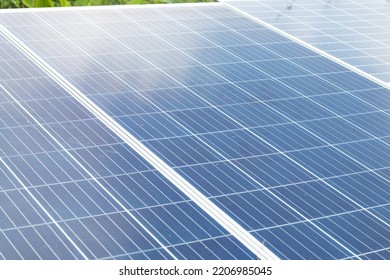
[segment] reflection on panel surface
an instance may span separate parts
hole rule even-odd
[[[278,256],[284,259],[302,259],[381,258],[390,245],[389,240],[382,237],[388,234],[389,177],[382,173],[390,166],[386,156],[390,153],[388,137],[388,90],[354,73],[220,5],[207,6],[144,8],[121,8],[96,11],[80,10],[28,13],[20,13],[18,22],[11,20],[16,14],[0,14],[0,21],[11,32],[128,131]],[[255,258],[248,250],[133,150],[74,99],[22,55],[0,60],[5,73],[4,86],[16,100],[4,93],[1,105],[2,115],[15,117],[2,119],[2,158],[14,175],[8,173],[5,182],[12,190],[0,192],[11,202],[8,192],[30,190],[31,194],[25,195],[37,212],[46,209],[39,221],[25,221],[11,227],[18,217],[7,219],[8,231],[3,231],[4,247],[17,243],[27,252],[3,258],[38,257],[28,251],[40,241],[19,242],[21,232],[11,230],[25,227],[43,231],[50,236],[66,235],[76,244],[64,244],[70,251],[66,258],[81,258],[75,246],[89,258],[172,258],[169,252],[179,258],[232,259]],[[22,108],[26,109],[41,125],[36,124]],[[378,192],[372,192],[369,182],[374,182]],[[1,46],[13,50],[9,43],[2,41]],[[385,101],[378,105],[374,94]],[[363,221],[368,227],[358,227]]]

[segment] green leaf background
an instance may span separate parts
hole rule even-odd
[[[78,6],[83,6],[106,5],[116,5],[120,4],[124,5],[129,4],[142,4],[165,3],[172,3],[195,2],[213,2],[216,0],[0,0],[0,8],[26,8],[49,7],[55,7]]]
[[[53,7],[54,5],[53,1],[51,0],[22,0],[23,4],[28,7]]]

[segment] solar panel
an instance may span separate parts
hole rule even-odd
[[[125,7],[0,12],[1,36],[1,159],[0,258],[7,259],[252,259],[256,258],[311,259],[389,259],[389,117],[388,89],[300,45],[220,4],[209,5]]]
[[[297,1],[249,0],[242,1],[236,0],[224,0],[223,2],[270,24],[306,42],[311,44],[328,53],[386,82],[390,82],[390,55],[389,51],[390,45],[390,6],[389,1],[382,0],[368,1],[370,0],[317,1],[301,0]]]

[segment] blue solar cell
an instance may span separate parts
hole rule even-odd
[[[236,218],[241,220],[250,231],[253,230],[272,227],[277,225],[293,223],[300,221],[302,217],[300,217],[285,205],[274,197],[263,191],[257,191],[255,192],[246,192],[240,195],[231,194],[231,195],[218,197],[215,199],[218,206],[219,205],[229,213]]]
[[[232,53],[234,53],[234,57],[238,57],[242,60],[247,61],[263,61],[280,58],[280,56],[272,51],[264,47],[259,47],[259,45],[253,44],[251,45],[246,45],[244,49],[242,46],[237,46],[225,47],[226,50]],[[233,60],[235,59],[231,60],[229,61],[235,61]]]
[[[291,59],[292,62],[300,66],[313,73],[323,74],[328,73],[333,73],[349,71],[346,68],[340,65],[336,64],[330,64],[328,60],[324,57],[318,56],[312,57],[305,57],[293,59]]]
[[[249,103],[245,104],[240,104],[228,106],[222,108],[223,112],[231,118],[239,120],[241,126],[247,127],[251,127],[264,126],[287,122],[289,120],[277,112],[265,104],[259,103]]]
[[[45,225],[38,225],[33,227],[37,233],[45,242],[47,247],[52,250],[56,257],[51,259],[59,259],[63,260],[72,259],[79,259],[83,257],[80,254],[63,234],[55,225],[51,224]],[[19,259],[19,257],[15,258],[10,259]],[[47,258],[50,259],[52,258]]]
[[[284,78],[280,80],[294,90],[300,92],[302,95],[307,96],[319,95],[335,93],[342,92],[342,89],[337,86],[336,87],[337,83],[332,83],[318,76],[300,76],[302,77]]]
[[[4,232],[4,235],[12,245],[16,249],[12,250],[11,250],[11,259],[18,259],[21,257],[25,260],[33,260],[40,259],[40,257],[37,253],[37,251],[32,248],[29,243],[24,237],[21,232],[22,231],[16,230],[12,230],[14,231],[8,231]],[[15,253],[12,251],[17,251],[17,254],[12,254],[13,253]]]
[[[390,243],[387,237],[388,230],[384,227],[368,214],[363,212],[354,212],[356,213],[345,214],[338,216],[330,217],[332,218],[318,220],[318,223],[330,229],[353,250],[358,253],[368,252],[366,250],[378,250],[388,248]],[[355,231],[357,226],[359,226],[359,230]]]
[[[367,102],[368,104],[372,104],[374,107],[382,110],[386,110],[390,109],[390,104],[387,97],[388,97],[388,90],[384,89],[379,89],[377,90],[361,91],[354,93],[354,96],[358,97],[360,99],[364,102]]]
[[[218,161],[219,159],[213,152],[207,149],[195,138],[187,136],[183,136],[185,137],[178,138],[155,140],[148,141],[147,146],[156,152],[162,158],[167,162],[174,166],[181,166],[188,165],[205,163],[211,161]],[[180,149],[180,152],[171,152],[176,149]]]
[[[384,137],[389,135],[390,129],[388,125],[390,119],[390,115],[386,112],[376,111],[374,112],[365,114],[348,116],[347,115],[346,119],[365,130],[367,132],[377,137]]]
[[[296,98],[294,99],[289,99],[283,100],[271,101],[267,103],[276,110],[283,113],[283,115],[287,117],[291,120],[297,122],[310,120],[334,117],[336,115],[328,110],[330,109],[321,107],[309,99],[307,98]]]
[[[380,176],[380,172],[364,172],[360,173],[341,176],[325,180],[340,191],[347,193],[350,198],[362,205],[366,207],[373,207],[376,205],[380,205],[388,203],[390,196],[387,190],[388,186],[388,180]]]
[[[177,125],[164,113],[157,113],[146,115],[146,114],[130,116],[124,116],[116,117],[118,121],[122,125],[140,139],[142,140],[146,140],[158,138],[164,138],[178,136],[182,136],[186,135],[185,130]]]
[[[214,149],[226,157],[231,159],[236,158],[254,156],[258,156],[272,153],[276,152],[274,149],[261,142],[252,134],[245,130],[232,130],[230,131],[213,133],[200,135],[200,138],[208,144]]]
[[[269,32],[269,30],[263,28],[259,28],[258,24],[257,26],[253,26],[253,29],[247,30],[241,30],[240,33],[241,34],[247,38],[256,42],[256,43],[263,44],[273,44],[272,51],[273,52],[277,54],[281,54],[279,53],[284,51],[281,49],[284,48],[287,43],[290,47],[290,42],[285,38],[284,37],[272,32]],[[290,54],[296,54],[293,49],[295,44],[291,44],[291,49],[292,47]]]
[[[279,187],[275,189],[275,193],[279,194],[284,199],[297,209],[298,209],[304,214],[311,219],[318,218],[325,216],[329,216],[344,212],[358,210],[359,208],[328,186],[321,182],[317,181],[313,181],[313,182],[291,185],[284,187]]]
[[[215,257],[215,256],[207,246],[202,242],[196,242],[194,243],[189,243],[189,245],[188,245],[192,250],[197,252],[198,254],[203,259],[214,259]]]
[[[271,76],[275,78],[295,76],[304,76],[309,74],[310,72],[301,67],[300,66],[283,59],[279,59],[277,60],[266,60],[257,62],[253,62],[253,65],[257,68]]]
[[[306,168],[315,174],[317,174],[321,177],[325,177],[338,176],[344,174],[353,173],[362,171],[367,169],[363,166],[357,161],[350,158],[349,155],[344,155],[335,149],[331,147],[322,147],[320,148],[315,148],[308,150],[299,151],[293,152],[288,153],[291,157],[295,159]]]
[[[386,222],[390,222],[390,220],[388,216],[389,214],[390,209],[390,205],[386,204],[388,205],[380,206],[376,207],[371,210],[372,214],[373,213],[382,219]]]
[[[240,88],[241,88],[247,92],[257,100],[265,101],[292,98],[299,96],[299,92],[294,89],[288,84],[282,83],[276,80],[263,80],[261,81],[239,82],[238,84]]]
[[[390,258],[390,251],[387,247],[386,249],[380,250],[376,252],[363,255],[364,259],[368,260],[372,259],[387,260]]]
[[[178,171],[185,176],[185,178],[191,182],[207,195],[218,195],[244,191],[246,190],[257,189],[256,183],[239,172],[230,164],[226,162],[217,162],[215,163],[210,163],[202,165],[195,165],[187,167],[181,167]],[[224,177],[224,181],[220,179]]]
[[[362,128],[359,126],[354,126],[354,123],[349,123],[347,117],[347,120],[340,117],[335,117],[331,118],[327,118],[316,120],[312,120],[302,123],[302,126],[307,129],[316,133],[322,140],[332,144],[336,144],[340,143],[370,139],[372,136]],[[358,118],[361,115],[357,115]]]
[[[205,133],[218,131],[223,130],[230,130],[240,128],[237,124],[231,120],[227,118],[217,110],[213,108],[205,108],[203,109],[198,109],[178,111],[170,112],[169,115],[173,117],[173,119],[177,120],[185,127],[190,127],[193,133]]]
[[[341,93],[328,95],[324,95],[311,97],[312,100],[327,108],[333,112],[338,115],[347,115],[363,113],[373,111],[377,109],[374,106],[358,98],[360,94],[358,91],[353,94],[349,93]]]
[[[282,41],[284,42],[271,43],[273,42],[265,42],[264,46],[268,49],[277,54],[281,57],[289,59],[298,58],[310,57],[314,57],[318,56],[317,54],[312,51],[305,48],[303,48],[297,44],[290,41],[284,41],[285,39]],[[279,35],[278,35],[281,39],[283,37]],[[257,42],[256,38],[253,40]]]
[[[323,75],[324,79],[334,84],[346,91],[365,90],[381,88],[381,86],[375,82],[371,81],[367,79],[362,79],[360,75],[351,71],[347,71],[349,72],[343,72],[335,74],[334,73],[330,74],[325,74]]]
[[[1,254],[2,258],[7,259],[20,259],[21,257],[21,256],[16,249],[10,242],[7,238],[5,234],[2,232],[0,232],[0,241]],[[18,230],[13,230],[16,231]]]
[[[1,224],[1,228],[4,229],[22,226],[25,226],[29,224],[28,220],[23,216],[23,212],[19,211],[17,207],[10,199],[6,194],[5,192],[1,192],[0,197],[2,205],[2,216],[4,217],[4,221],[2,218]]]
[[[229,64],[211,65],[210,67],[212,70],[217,72],[224,77],[234,82],[239,81],[247,81],[259,79],[264,79],[269,76],[265,75],[261,68],[256,68],[246,63],[235,63],[233,64]]]
[[[309,223],[299,223],[295,224],[272,228],[268,231],[262,230],[255,233],[264,243],[280,253],[282,259],[340,259],[349,256],[350,254],[346,249],[342,248],[333,240],[328,237],[321,234],[315,226]]]
[[[342,1],[322,3],[323,2],[298,1],[289,2],[283,1],[244,1],[224,0],[223,3],[235,9],[274,26],[312,45],[337,57],[386,82],[390,82],[390,72],[389,63],[383,58],[387,55],[390,44],[388,29],[390,19],[386,16],[390,10],[390,5],[385,1]],[[309,68],[316,67],[317,63],[313,63]]]
[[[370,168],[375,169],[386,167],[388,167],[390,163],[390,158],[383,155],[383,151],[386,151],[389,145],[387,143],[380,140],[370,140],[364,141],[359,142],[340,145],[340,148],[347,153],[352,156],[359,161],[363,163]]]
[[[254,102],[257,100],[253,97],[248,95],[242,94],[242,91],[234,85],[227,83],[220,83],[222,84],[208,85],[196,86],[190,87],[192,98],[200,100],[206,100],[201,103],[206,104],[200,107],[206,106],[207,102],[215,104],[215,106],[222,105],[226,105],[240,103],[245,103]],[[187,105],[187,101],[184,105]]]
[[[293,123],[283,124],[272,126],[268,126],[256,128],[252,129],[256,134],[264,138],[267,142],[273,143],[274,147],[281,151],[298,150],[302,149],[309,148],[326,145],[324,141],[312,135],[307,133],[307,131],[302,128],[297,124]]]

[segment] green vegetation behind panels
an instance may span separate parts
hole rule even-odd
[[[0,8],[21,8],[44,7],[55,7],[78,6],[85,6],[108,5],[120,5],[143,4],[171,3],[179,3],[202,2],[214,2],[214,0],[0,0]]]

